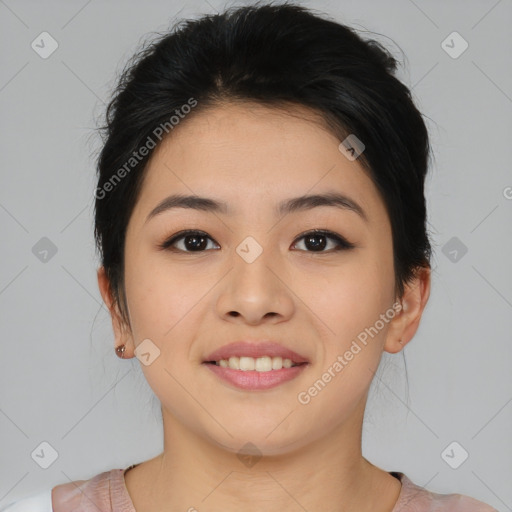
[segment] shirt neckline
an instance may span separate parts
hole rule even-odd
[[[114,511],[119,507],[122,507],[122,510],[126,512],[136,512],[134,505],[129,494],[124,476],[128,471],[140,464],[141,463],[135,463],[124,469],[113,470],[114,487],[121,489],[121,492],[116,495],[116,502],[112,503]],[[406,476],[404,473],[396,471],[390,471],[389,474],[400,481],[401,485],[399,496],[391,512],[398,512],[406,501],[406,489],[410,488],[412,483]]]

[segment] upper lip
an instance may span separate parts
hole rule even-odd
[[[309,363],[308,359],[292,350],[285,347],[277,342],[267,341],[249,342],[251,341],[237,341],[226,345],[216,350],[208,355],[204,362],[217,361],[224,359],[228,359],[233,356],[248,357],[256,358],[266,356],[288,358],[294,363]]]

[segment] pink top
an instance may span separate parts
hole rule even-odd
[[[115,469],[99,474],[88,480],[82,480],[59,485],[52,489],[52,498],[53,512],[127,512],[136,512],[125,484],[124,473],[138,464],[135,464],[125,469]],[[490,506],[470,497],[458,494],[439,494],[431,492],[415,484],[401,472],[390,472],[390,474],[401,481],[402,487],[398,500],[391,512],[499,512]]]

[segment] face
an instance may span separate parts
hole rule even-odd
[[[278,454],[342,432],[361,415],[368,390],[393,324],[394,278],[391,226],[382,200],[370,178],[356,160],[350,161],[339,149],[340,140],[303,111],[296,110],[292,115],[252,104],[230,104],[197,114],[179,125],[156,150],[148,164],[146,178],[127,230],[125,250],[125,286],[131,329],[130,343],[136,348],[145,339],[151,358],[160,353],[148,366],[141,364],[145,377],[162,404],[164,422],[177,422],[210,442],[236,453],[249,439],[264,454]],[[204,362],[211,352],[231,342],[272,340],[304,356],[309,362],[293,379],[266,390],[244,390],[222,380]],[[352,208],[328,205],[309,207],[278,213],[278,206],[294,197],[339,193],[357,205]],[[171,194],[206,197],[226,204],[226,209],[208,210],[180,207],[164,209],[151,217],[150,212]],[[184,230],[199,231],[176,239],[162,248],[165,242]],[[329,234],[311,234],[316,229]]]

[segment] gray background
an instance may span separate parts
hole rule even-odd
[[[0,222],[2,242],[0,276],[1,347],[0,372],[0,505],[70,480],[87,479],[100,472],[146,460],[161,452],[163,438],[159,405],[141,373],[139,360],[121,361],[114,354],[110,319],[98,292],[92,221],[95,174],[94,163],[100,140],[92,131],[109,98],[116,74],[149,32],[164,31],[174,19],[221,11],[225,4],[216,0],[180,1],[26,1],[0,0],[1,64],[0,68],[1,150]],[[437,492],[467,493],[503,511],[512,510],[512,283],[510,266],[512,243],[512,60],[512,1],[343,1],[302,2],[356,28],[383,34],[377,37],[401,60],[400,46],[407,58],[398,76],[411,87],[420,110],[426,115],[436,157],[427,184],[429,221],[434,247],[432,294],[416,338],[405,348],[408,383],[402,355],[385,356],[371,393],[364,430],[364,456],[383,469],[403,471],[416,483]],[[60,44],[51,56],[43,60],[30,45],[45,30]],[[452,441],[457,441],[470,455],[456,470],[449,466],[441,455]],[[440,44],[455,30],[470,44],[463,54],[453,59]],[[59,455],[48,469],[41,468],[40,444],[46,440]],[[45,236],[57,247],[56,255],[40,253]],[[450,460],[457,460],[461,452],[457,447]]]

